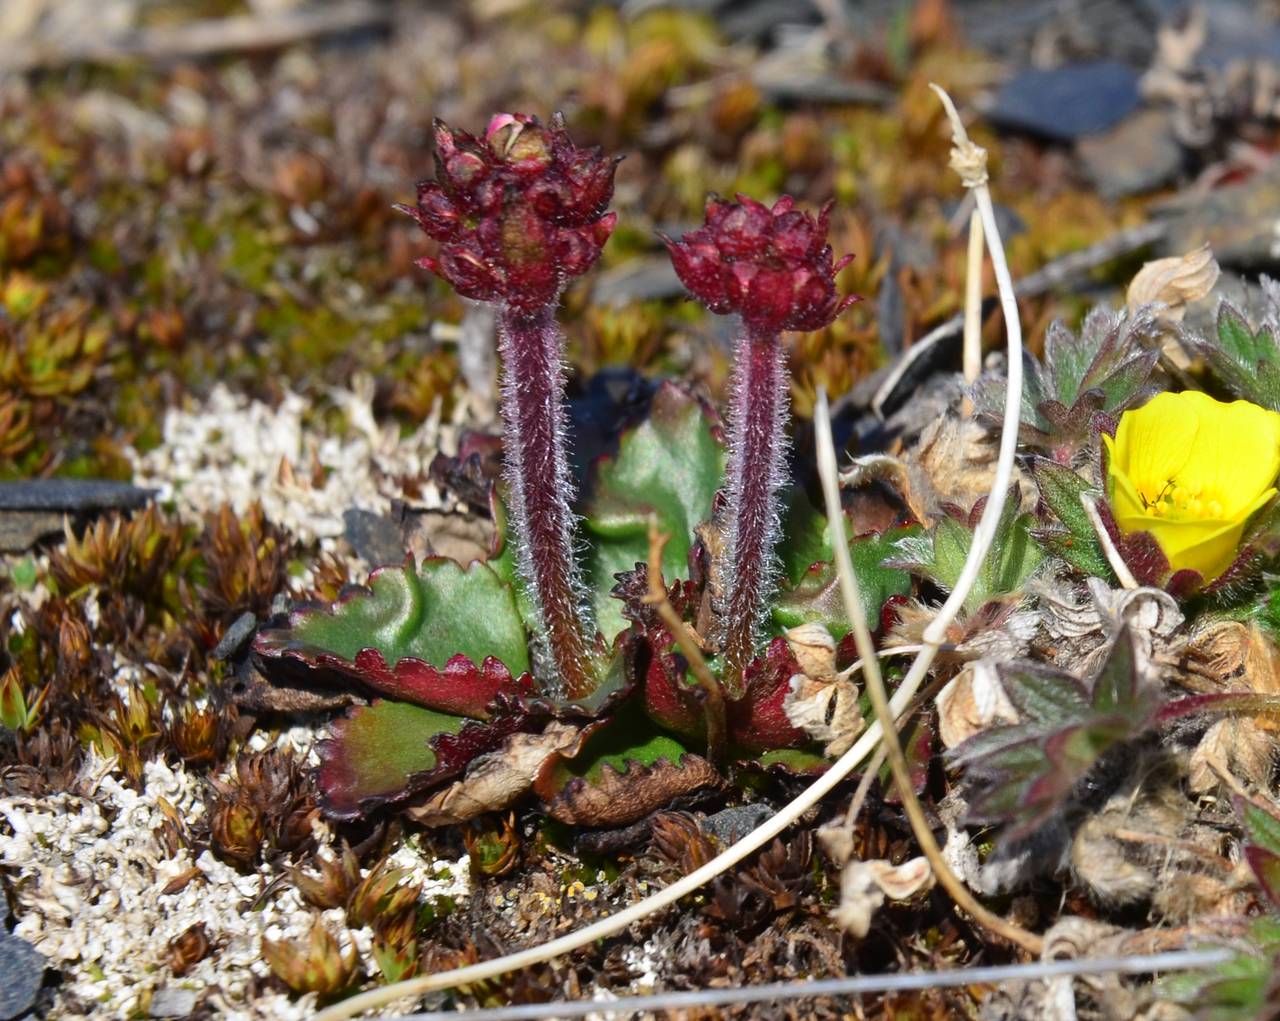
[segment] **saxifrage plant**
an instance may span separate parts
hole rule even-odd
[[[742,761],[806,770],[823,767],[816,745],[789,721],[783,706],[800,667],[780,631],[819,620],[839,636],[849,629],[831,600],[831,551],[821,517],[797,491],[787,503],[793,541],[778,545],[784,466],[787,380],[780,333],[828,325],[853,299],[838,297],[826,218],[800,213],[786,197],[770,208],[748,199],[709,202],[706,226],[668,244],[681,279],[715,312],[741,312],[745,328],[736,353],[728,438],[714,410],[682,386],[665,381],[652,392],[647,414],[621,432],[615,451],[593,464],[580,496],[569,469],[563,335],[554,314],[566,282],[590,269],[615,224],[609,207],[616,161],[572,144],[561,121],[506,114],[493,118],[483,138],[436,125],[436,179],[419,184],[417,205],[403,208],[439,245],[438,255],[420,262],[463,294],[496,305],[502,360],[503,473],[486,491],[496,528],[488,558],[464,565],[440,556],[380,570],[333,606],[306,605],[257,635],[254,647],[264,663],[338,672],[375,697],[337,722],[322,749],[320,783],[328,812],[348,819],[388,804],[408,804],[424,821],[450,821],[509,804],[532,788],[556,819],[598,825],[631,822],[679,794],[720,783],[723,766]],[[874,615],[886,600],[909,591],[909,574],[883,564],[903,530],[853,540]],[[650,525],[666,535],[655,583],[705,660],[712,682],[699,681],[652,602]]]

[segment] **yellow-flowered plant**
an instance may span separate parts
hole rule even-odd
[[[1201,392],[1165,393],[1159,394],[1141,408],[1123,413],[1115,437],[1102,436],[1108,452],[1107,493],[1116,523],[1122,533],[1149,532],[1168,559],[1172,571],[1195,570],[1208,583],[1220,575],[1235,561],[1248,520],[1276,495],[1275,481],[1280,473],[1280,414],[1242,400],[1224,404]]]

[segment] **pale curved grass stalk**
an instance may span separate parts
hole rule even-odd
[[[1084,494],[1080,496],[1082,505],[1098,539],[1108,563],[1116,574],[1118,581],[1122,588],[1129,590],[1138,588],[1139,584],[1121,556],[1105,526],[1097,507],[1096,501],[1090,495]]]
[[[476,983],[544,962],[616,934],[703,886],[769,843],[813,807],[869,757],[881,743],[882,729],[878,720],[820,777],[768,820],[695,871],[622,911],[541,945],[454,970],[418,977],[361,993],[317,1013],[312,1021],[342,1021],[408,996]],[[889,702],[891,719],[900,716],[917,693],[951,623],[966,598],[989,551],[1011,479],[1021,408],[1022,370],[1021,328],[1010,276],[986,183],[985,152],[969,141],[949,96],[934,85],[951,118],[955,143],[952,160],[967,186],[974,190],[988,241],[1008,335],[1008,388],[995,478],[962,573],[951,595],[924,633],[925,645]]]
[[[982,260],[984,245],[984,232],[980,210],[975,207],[970,217],[967,256],[963,338],[963,378],[967,384],[972,384],[981,372],[982,280]],[[972,402],[966,398],[966,409],[972,412]]]
[[[910,769],[900,743],[885,689],[872,636],[866,621],[857,579],[850,557],[838,484],[838,470],[825,391],[819,388],[814,420],[818,470],[822,485],[843,606],[850,623],[857,649],[864,663],[863,679],[884,735],[883,745],[903,807],[917,841],[936,878],[956,903],[980,925],[1036,956],[1043,952],[1044,939],[1005,920],[981,905],[947,865],[912,786]]]
[[[1067,959],[922,972],[897,973],[755,985],[726,989],[707,989],[661,992],[609,1001],[553,1002],[456,1011],[428,1011],[387,1021],[540,1021],[550,1018],[617,1015],[667,1011],[683,1017],[681,1012],[708,1008],[819,997],[847,996],[913,991],[1106,974],[1136,975],[1201,969],[1228,962],[1234,954],[1227,947],[1171,951],[1146,955]]]

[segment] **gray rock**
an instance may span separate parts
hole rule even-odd
[[[106,480],[60,479],[54,478],[0,483],[0,552],[20,552],[29,549],[41,540],[62,533],[64,518],[69,517],[79,525],[93,515],[110,510],[132,510],[140,508],[152,498],[154,492],[122,482]]]
[[[637,301],[664,299],[682,296],[686,293],[667,256],[664,254],[634,258],[597,276],[592,289],[592,299],[594,303],[618,306]]]
[[[42,984],[46,965],[45,958],[30,944],[0,928],[0,1021],[10,1021],[23,1015],[32,1009]]]
[[[1050,139],[1066,141],[1108,130],[1128,116],[1139,104],[1138,74],[1133,68],[1115,61],[1092,61],[1048,70],[1029,68],[1019,72],[1000,89],[993,105],[985,114],[998,127],[1031,133]]]
[[[200,995],[199,991],[187,988],[166,986],[156,991],[152,998],[149,1013],[153,1018],[177,1018],[186,1017],[194,1012]]]
[[[1183,151],[1175,136],[1171,115],[1167,110],[1145,109],[1137,112],[1109,131],[1080,139],[1075,147],[1085,171],[1100,194],[1106,198],[1116,198],[1143,193],[1167,184],[1177,176],[1183,164]]]
[[[726,808],[704,819],[701,825],[704,830],[713,835],[725,846],[733,844],[771,817],[774,813],[773,809],[767,805],[757,803]]]
[[[1166,254],[1181,254],[1208,242],[1221,266],[1245,270],[1275,272],[1280,266],[1280,219],[1276,216],[1280,207],[1280,169],[1256,174],[1242,183],[1219,188],[1207,193],[1191,190],[1160,206],[1156,213],[1168,220],[1168,231],[1161,247]]]
[[[834,106],[856,105],[887,106],[896,98],[893,90],[874,82],[853,80],[830,74],[807,74],[782,77],[754,77],[754,82],[770,103],[786,106],[801,104],[810,104]]]
[[[245,612],[230,625],[211,654],[211,658],[224,662],[232,660],[245,644],[253,635],[256,628],[257,620],[254,614],[250,612]]]
[[[403,533],[400,524],[380,514],[360,508],[350,508],[343,513],[344,537],[360,557],[372,566],[393,565],[403,563],[406,549]]]

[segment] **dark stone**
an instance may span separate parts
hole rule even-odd
[[[374,566],[403,563],[405,556],[405,547],[403,531],[399,523],[374,512],[359,508],[350,508],[343,513],[345,539],[362,559]]]
[[[212,658],[219,661],[230,661],[235,658],[255,632],[257,621],[256,615],[247,611],[234,621],[226,631],[211,654]]]
[[[729,846],[736,842],[773,816],[774,811],[770,806],[759,803],[726,808],[707,817],[701,824],[703,830],[717,838],[723,846]]]
[[[0,928],[0,1021],[10,1021],[20,1017],[32,1009],[42,985],[46,966],[45,958],[30,944]]]
[[[0,483],[0,511],[25,511],[48,510],[70,513],[102,512],[108,510],[133,510],[144,506],[155,493],[124,482],[105,480],[52,478]]]
[[[1167,110],[1143,109],[1107,132],[1079,139],[1076,150],[1085,170],[1098,192],[1105,198],[1116,198],[1143,193],[1167,184],[1176,178],[1183,165],[1184,151],[1174,135],[1171,115]]]
[[[0,552],[23,552],[42,540],[62,533],[64,520],[69,517],[75,525],[83,524],[90,516],[111,510],[135,510],[146,504],[154,493],[128,483],[106,480],[60,479],[56,478],[0,482]]]
[[[1120,122],[1137,107],[1140,99],[1138,88],[1139,74],[1131,67],[1112,60],[1068,65],[1050,70],[1030,68],[1019,72],[1001,88],[986,117],[998,127],[1031,133],[1049,139],[1067,141],[1108,130]]]
[[[771,77],[755,76],[754,82],[769,103],[785,106],[808,104],[834,106],[886,106],[893,102],[895,94],[892,89],[874,82],[845,79],[832,74],[809,74]]]

